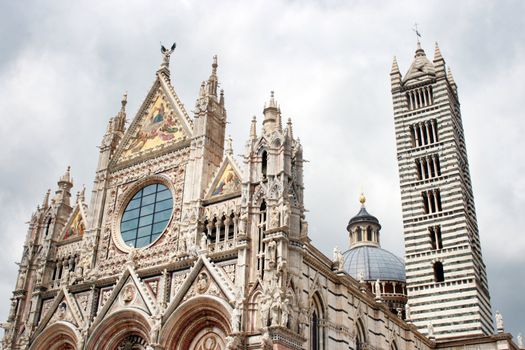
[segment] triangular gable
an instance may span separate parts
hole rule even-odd
[[[242,180],[241,172],[235,161],[231,155],[226,155],[214,178],[211,182],[205,197],[207,199],[219,197],[234,194],[240,194],[241,190],[241,178]]]
[[[138,276],[130,266],[127,266],[124,271],[120,279],[116,285],[112,290],[110,295],[100,309],[93,323],[93,325],[100,323],[107,315],[115,311],[125,308],[138,308],[150,315],[153,315],[157,313],[157,307],[154,302],[154,297],[148,289],[147,289]]]
[[[229,280],[222,271],[207,259],[204,255],[200,255],[186,279],[172,299],[164,315],[163,323],[182,302],[194,296],[204,294],[209,294],[221,297],[232,303],[235,301],[235,286]]]
[[[60,240],[66,240],[75,237],[82,237],[85,231],[86,227],[86,220],[83,208],[83,206],[79,201],[74,208],[60,236]]]
[[[73,296],[72,297],[66,288],[62,288],[49,309],[42,319],[37,328],[32,336],[33,339],[45,329],[49,325],[56,322],[61,321],[69,322],[78,328],[82,328],[85,322],[84,318]]]
[[[157,77],[147,96],[137,114],[131,123],[118,148],[113,162],[125,162],[148,153],[155,153],[171,146],[180,144],[181,142],[190,138],[192,133],[192,123],[182,104],[170,83],[166,81],[163,76],[157,73]]]

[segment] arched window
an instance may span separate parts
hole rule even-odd
[[[310,319],[310,350],[324,350],[324,331],[322,325],[322,321],[324,317],[323,313],[324,311],[320,295],[317,293],[315,293],[313,298],[312,313]]]
[[[360,350],[365,349],[366,341],[367,341],[366,336],[365,328],[364,327],[361,319],[358,319],[356,323],[356,350]]]
[[[47,221],[45,231],[45,236],[43,237],[47,238],[49,233],[50,226],[51,224],[52,218],[50,217]]]
[[[445,278],[444,277],[444,272],[443,265],[441,262],[437,261],[438,262],[435,262],[433,266],[435,282],[443,282]]]
[[[264,272],[264,245],[263,247],[264,232],[267,226],[267,208],[264,199],[261,204],[259,212],[258,233],[258,255],[259,257],[257,261],[257,269],[261,272],[261,276]]]
[[[312,313],[311,324],[311,349],[314,350],[318,350],[319,348],[319,320],[318,318],[317,311],[313,310],[315,311]]]
[[[366,229],[367,233],[367,241],[372,241],[372,228],[369,226],[368,225]]]
[[[362,234],[362,230],[361,227],[357,227],[357,241],[359,242],[363,240]]]
[[[263,151],[262,156],[262,160],[261,171],[263,179],[267,177],[267,152],[265,151]]]

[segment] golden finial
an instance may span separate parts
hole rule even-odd
[[[359,198],[359,200],[362,206],[363,204],[363,207],[366,201],[366,198],[364,194],[362,192]]]

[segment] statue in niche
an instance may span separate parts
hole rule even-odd
[[[284,204],[286,205],[283,205],[281,211],[281,215],[283,219],[282,225],[285,226],[290,226],[290,220],[291,212],[290,207],[288,204]]]
[[[200,242],[200,249],[202,250],[206,250],[207,244],[207,237],[206,233],[203,232],[201,235]]]
[[[286,298],[280,303],[281,309],[281,325],[282,327],[286,327],[288,326],[289,316],[290,316],[289,303],[290,302],[288,298]]]
[[[274,206],[271,211],[270,224],[270,228],[276,228],[280,226],[280,215],[279,211],[276,206]]]
[[[232,325],[232,332],[239,332],[241,327],[242,309],[242,299],[239,299],[235,304],[235,306],[232,312],[232,321],[231,319]]]
[[[267,327],[269,323],[270,319],[269,320],[270,315],[271,299],[271,297],[265,293],[262,293],[259,299],[260,303],[261,324],[263,327]]]
[[[269,265],[269,267],[273,269],[275,267],[276,261],[276,254],[277,246],[275,240],[272,240],[268,242],[267,247],[267,257]]]

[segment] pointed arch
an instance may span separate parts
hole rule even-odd
[[[366,349],[367,339],[367,335],[366,328],[361,317],[360,317],[356,320],[355,324],[356,342],[356,350],[361,350]]]
[[[151,331],[151,327],[148,321],[148,317],[143,311],[136,309],[124,309],[114,313],[96,326],[93,331],[87,343],[87,349],[96,350],[115,350],[119,349],[120,345],[130,339],[142,339],[149,342],[149,336]]]
[[[216,340],[224,339],[231,331],[230,321],[232,310],[231,306],[221,299],[207,295],[192,298],[180,305],[173,313],[169,315],[161,332],[159,342],[164,349],[169,350],[178,350],[189,349],[197,344],[195,343],[210,337]]]
[[[46,328],[43,332],[38,335],[29,348],[31,350],[77,350],[80,336],[73,325],[71,323],[63,321],[59,321]]]
[[[325,305],[321,296],[319,292],[317,291],[313,293],[311,300],[310,309],[310,350],[325,350],[325,332],[324,328],[325,310]]]

